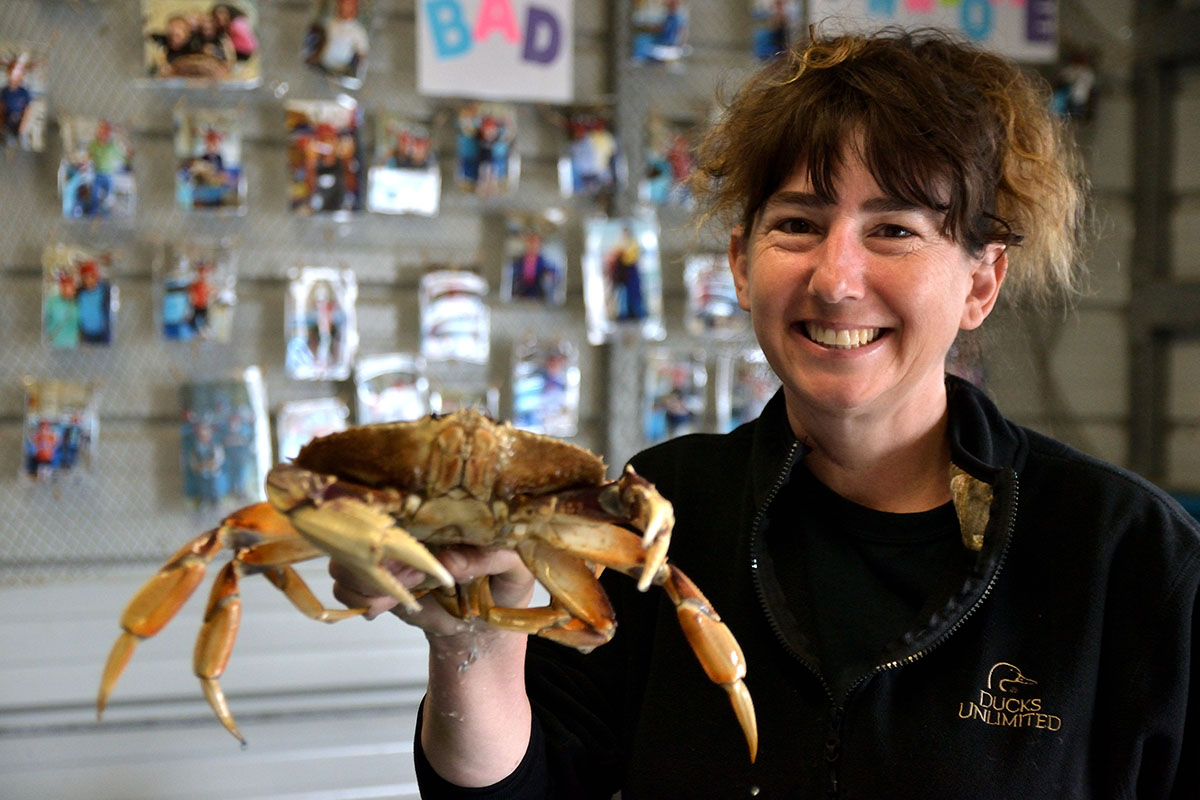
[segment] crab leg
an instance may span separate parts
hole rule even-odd
[[[221,529],[217,528],[197,537],[185,545],[152,576],[131,599],[122,615],[120,622],[123,631],[112,648],[103,672],[97,700],[97,717],[102,715],[112,690],[131,658],[139,642],[155,635],[171,620],[186,602],[202,580],[208,564],[223,545]]]
[[[214,582],[209,598],[202,627],[197,639],[193,659],[193,668],[211,708],[226,729],[244,745],[246,741],[236,726],[223,691],[218,682],[226,667],[234,645],[241,617],[242,606],[239,589],[239,572],[236,561],[231,561],[222,568]]]

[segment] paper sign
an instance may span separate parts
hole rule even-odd
[[[418,90],[424,95],[522,101],[569,102],[573,92],[573,33],[572,0],[417,0]]]
[[[1019,61],[1031,63],[1049,63],[1057,60],[1058,0],[809,0],[809,22],[819,25],[819,32],[829,35],[839,32],[863,32],[890,25],[905,27],[936,27],[959,32],[984,47]]]

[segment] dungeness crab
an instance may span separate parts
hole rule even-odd
[[[465,619],[480,618],[494,626],[539,635],[586,652],[610,640],[615,630],[614,611],[596,576],[609,567],[636,579],[641,590],[660,585],[672,600],[685,635],[708,676],[727,691],[754,760],[758,746],[753,704],[744,683],[745,665],[739,644],[695,585],[665,559],[674,520],[672,505],[629,467],[616,481],[606,482],[604,463],[591,452],[561,440],[522,431],[470,410],[415,421],[362,426],[312,440],[291,463],[275,465],[266,478],[268,501],[242,509],[183,547],[133,597],[120,620],[123,630],[107,660],[97,702],[99,714],[139,641],[155,635],[173,617],[201,581],[208,564],[223,547],[234,552],[215,580],[195,650],[194,668],[210,705],[227,730],[243,742],[218,682],[232,650],[241,613],[238,578],[261,572],[307,616],[329,622],[360,614],[360,609],[325,609],[290,565],[327,555],[354,569],[412,609],[420,595],[431,591],[448,610]],[[487,578],[458,586],[431,551],[461,543],[515,549],[551,597],[546,607],[519,609],[493,606]],[[389,559],[413,565],[429,577],[410,593],[385,567]]]

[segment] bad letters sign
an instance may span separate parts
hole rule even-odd
[[[828,34],[844,31],[863,31],[895,24],[907,28],[932,26],[959,32],[980,45],[1019,61],[1034,63],[1054,62],[1057,57],[1058,0],[809,0],[809,21],[818,24],[821,31]]]
[[[571,101],[573,85],[573,49],[572,0],[417,0],[418,90],[424,95],[559,103]]]

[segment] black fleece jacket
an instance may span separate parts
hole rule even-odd
[[[587,655],[541,640],[531,640],[526,679],[535,713],[535,733],[525,760],[511,777],[487,790],[458,791],[436,778],[417,746],[418,773],[426,797],[551,797],[694,798],[1021,798],[1200,798],[1199,703],[1189,690],[1200,666],[1193,658],[1200,565],[1200,526],[1163,492],[1136,476],[1005,420],[981,391],[948,377],[952,458],[977,489],[974,509],[957,508],[968,529],[976,518],[982,538],[969,578],[926,622],[908,633],[842,697],[833,696],[819,670],[807,633],[788,612],[763,533],[776,520],[773,501],[805,451],[787,426],[781,395],[757,419],[727,435],[692,435],[640,453],[632,462],[674,505],[677,520],[669,558],[703,590],[745,651],[760,733],[758,760],[752,765],[725,693],[708,681],[681,634],[670,602],[655,588],[642,595],[625,576],[605,573],[620,625],[615,639]]]

